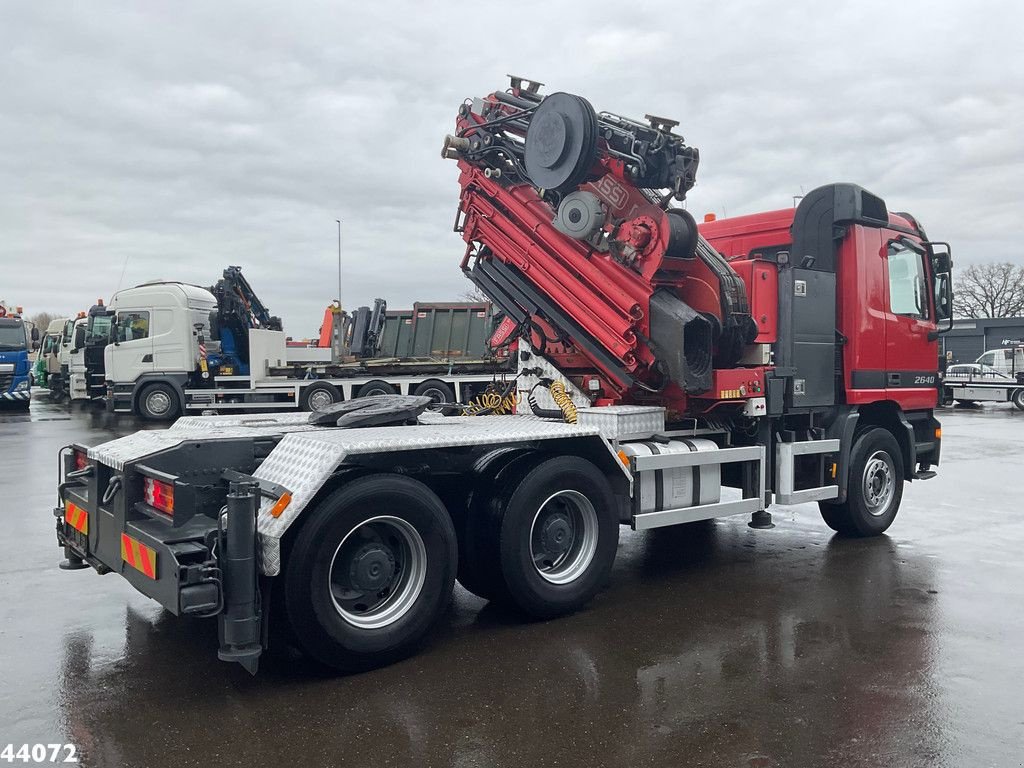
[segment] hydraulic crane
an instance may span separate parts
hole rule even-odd
[[[209,289],[216,299],[217,307],[210,315],[210,326],[214,341],[220,341],[219,353],[212,355],[209,364],[214,367],[229,367],[245,375],[249,373],[249,352],[248,331],[252,329],[282,331],[281,318],[272,316],[243,275],[239,266],[229,266],[224,271],[221,279]]]
[[[672,131],[677,122],[648,114],[645,124],[607,112],[597,113],[586,99],[562,92],[541,98],[538,83],[513,78],[513,88],[464,103],[459,110],[455,134],[446,138],[442,155],[458,161],[462,191],[456,227],[468,244],[462,268],[567,374],[577,369],[599,375],[589,389],[602,393],[601,402],[658,402],[677,414],[688,411],[688,398],[720,389],[762,389],[763,371],[754,369],[724,381],[758,331],[751,315],[745,285],[726,260],[699,236],[694,218],[679,204],[694,183],[700,153]]]

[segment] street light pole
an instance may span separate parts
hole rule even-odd
[[[338,293],[337,297],[339,309],[340,310],[342,306],[341,299],[341,287],[342,275],[341,271],[342,267],[341,256],[341,221],[336,219],[338,235]]]

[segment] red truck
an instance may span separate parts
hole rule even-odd
[[[343,672],[382,665],[413,653],[446,608],[455,580],[482,598],[510,603],[529,616],[550,618],[578,610],[602,587],[616,554],[620,524],[641,530],[730,515],[749,515],[752,527],[771,528],[770,504],[818,503],[826,524],[848,535],[875,536],[893,524],[907,482],[935,476],[942,435],[935,417],[937,336],[950,326],[951,257],[948,245],[929,240],[913,216],[890,212],[884,200],[853,184],[831,184],[811,191],[795,209],[698,224],[679,204],[693,185],[699,156],[664,118],[631,119],[593,109],[583,97],[562,93],[541,96],[538,84],[514,77],[511,88],[465,101],[441,153],[459,164],[461,193],[456,229],[467,244],[461,268],[506,316],[500,340],[518,343],[516,374],[496,383],[498,403],[518,400],[517,415],[495,415],[495,406],[457,417],[427,410],[430,398],[390,396],[357,399],[311,414],[184,418],[164,432],[149,430],[96,446],[66,448],[55,516],[66,567],[118,573],[174,614],[217,617],[222,657],[253,671],[275,625],[312,658]]]

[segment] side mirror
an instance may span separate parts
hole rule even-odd
[[[33,340],[32,343],[32,350],[37,352],[40,348],[40,344],[38,340]]]
[[[936,324],[945,321],[945,327],[929,332],[928,339],[933,342],[941,335],[950,331],[953,325],[953,310],[952,277],[949,272],[935,274],[935,304]]]
[[[38,328],[34,327],[31,330],[31,340],[37,344],[40,338],[40,334]]]

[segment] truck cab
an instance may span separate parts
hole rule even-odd
[[[60,367],[59,354],[64,325],[66,322],[66,318],[58,318],[51,321],[43,334],[33,365],[33,381],[35,385],[49,388],[51,376],[59,375]]]
[[[31,331],[18,312],[12,312],[0,305],[0,402],[25,408],[29,407],[31,396],[30,367],[30,352],[38,346],[38,332],[34,327]]]
[[[209,290],[187,284],[168,282],[153,282],[120,291],[112,297],[110,308],[113,314],[112,341],[104,350],[104,367],[107,382],[113,393],[112,403],[116,411],[120,405],[132,407],[136,397],[149,381],[159,381],[177,388],[179,394],[196,368],[199,354],[199,336],[209,339],[210,313],[216,308],[216,302]]]
[[[905,411],[928,411],[937,405],[938,336],[951,322],[948,246],[929,242],[911,215],[888,212],[882,200],[853,185],[830,185],[811,192],[819,198],[788,209],[716,221],[712,218],[700,226],[701,233],[746,280],[759,333],[757,341],[769,342],[775,366],[796,367],[800,373],[784,396],[793,406],[852,405],[863,406],[889,402]],[[822,317],[836,317],[835,325],[821,323]]]

